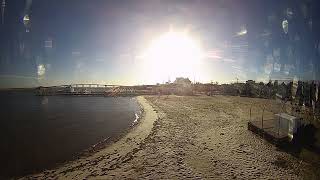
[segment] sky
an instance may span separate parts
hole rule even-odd
[[[289,17],[291,10],[296,16],[295,5],[286,13],[290,4],[273,1],[269,2],[244,0],[235,1],[231,0],[92,0],[23,0],[6,1],[4,20],[1,25],[1,50],[0,87],[28,87],[78,83],[90,83],[136,85],[162,83],[180,76],[188,77],[192,81],[206,82],[217,81],[221,83],[249,80],[268,81],[271,73],[276,76],[302,77],[301,72],[311,74],[309,79],[314,78],[318,62],[315,57],[310,57],[305,64],[301,60],[288,61],[293,58],[281,55],[288,52],[286,45],[294,42],[297,33],[291,33],[291,25],[296,22]],[[197,44],[197,48],[201,49],[202,55],[186,67],[188,56],[183,48],[179,55],[172,57],[170,50],[158,52],[159,56],[152,59],[147,55],[153,42],[166,35],[169,32],[184,34],[190,39]],[[275,42],[275,38],[264,38],[264,33],[275,32],[281,30],[283,42]],[[282,31],[285,20],[289,21],[289,32]],[[266,23],[271,23],[274,16],[279,19],[272,27]],[[307,67],[298,71],[299,62]],[[169,41],[162,49],[171,46]],[[310,40],[310,46],[314,46],[314,41]],[[173,48],[181,45],[176,43]],[[274,31],[273,26],[277,27]]]

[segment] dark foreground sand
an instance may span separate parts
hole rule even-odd
[[[47,171],[23,178],[56,179],[82,179],[86,178],[99,179],[183,179],[187,178],[194,179],[317,179],[316,175],[312,169],[311,164],[302,161],[284,152],[277,150],[277,148],[256,136],[247,130],[247,122],[249,118],[249,109],[253,101],[257,105],[266,104],[269,111],[274,111],[278,109],[271,100],[220,96],[213,97],[199,96],[188,97],[170,96],[149,96],[144,98],[138,97],[139,101],[145,109],[144,116],[139,125],[133,128],[131,132],[115,143],[89,157],[85,157],[61,166],[56,169]]]

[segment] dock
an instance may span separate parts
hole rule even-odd
[[[56,95],[77,96],[94,96],[115,97],[131,96],[148,95],[156,94],[152,86],[144,85],[146,86],[127,86],[115,85],[93,84],[72,84],[70,85],[51,86],[49,87],[38,87],[36,90],[35,94],[39,96],[52,96]]]

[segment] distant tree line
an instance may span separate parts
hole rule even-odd
[[[320,110],[320,86],[319,82],[315,81],[296,81],[298,82],[291,81],[286,83],[284,82],[280,83],[277,80],[266,83],[261,82],[257,83],[253,80],[249,80],[244,83],[225,84],[219,85],[211,85],[215,88],[212,89],[221,89],[221,94],[228,95],[235,95],[249,97],[262,98],[273,99],[277,98],[286,101],[290,101],[300,106],[304,106]],[[220,85],[222,87],[216,87]]]

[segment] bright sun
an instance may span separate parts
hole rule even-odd
[[[168,80],[168,77],[173,78],[180,76],[186,77],[190,77],[194,76],[195,66],[201,58],[202,54],[200,46],[189,36],[185,33],[179,32],[169,32],[153,40],[150,45],[146,52],[144,57],[146,66],[151,72],[153,80],[160,81]]]

